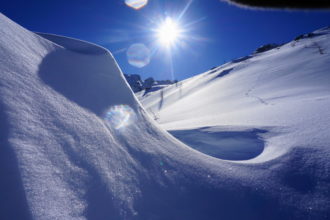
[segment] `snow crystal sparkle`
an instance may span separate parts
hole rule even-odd
[[[116,129],[120,129],[125,127],[129,125],[132,121],[134,113],[135,114],[133,109],[127,105],[118,105],[111,107],[107,112],[105,116],[105,120],[109,123],[108,124]]]

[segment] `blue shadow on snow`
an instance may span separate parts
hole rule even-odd
[[[220,159],[233,160],[246,160],[251,159],[257,156],[262,153],[265,144],[263,139],[260,135],[267,132],[267,130],[258,129],[254,129],[241,131],[225,131],[222,129],[218,129],[215,127],[203,127],[199,128],[190,130],[175,130],[169,131],[172,135],[192,148],[203,153]]]

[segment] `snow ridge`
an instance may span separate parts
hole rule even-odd
[[[44,33],[40,33],[36,32],[38,35],[48,40],[69,50],[80,53],[91,54],[99,55],[110,54],[110,52],[106,49],[100,46],[84,41],[71,38],[67,37],[65,37],[53,34]]]

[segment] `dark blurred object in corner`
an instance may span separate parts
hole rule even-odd
[[[265,8],[272,8],[293,9],[330,9],[330,0],[225,0],[225,1],[236,4],[236,5],[252,7]]]

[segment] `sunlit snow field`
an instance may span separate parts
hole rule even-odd
[[[269,51],[253,55],[247,58],[227,63],[217,68],[151,93],[134,95],[110,51],[96,45],[66,37],[30,32],[1,14],[0,19],[0,144],[0,219],[189,219],[329,219],[330,195],[330,138],[329,134],[330,116],[330,29],[317,30],[313,36],[294,41]]]

